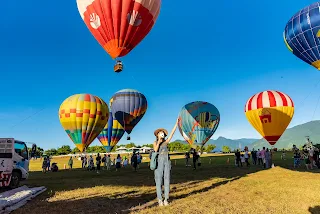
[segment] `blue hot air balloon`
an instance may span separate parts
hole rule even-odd
[[[113,118],[112,114],[110,111],[108,122],[101,133],[100,133],[97,138],[105,148],[107,152],[111,152],[111,151],[113,148],[120,140],[124,134],[125,131],[119,122]]]
[[[181,134],[187,142],[191,145],[195,143],[203,145],[208,141],[215,132],[218,127],[220,120],[220,114],[217,108],[213,105],[207,102],[196,101],[198,102],[192,102],[184,106],[181,110],[179,116],[179,120],[178,127]]]
[[[146,98],[143,94],[136,90],[130,89],[126,89],[118,91],[114,94],[110,101],[110,106],[113,116],[122,126],[125,131],[130,135],[133,129],[139,122],[142,118],[146,112],[147,108],[147,102]],[[126,140],[130,140],[130,136],[128,136]]]
[[[283,35],[285,43],[288,49],[296,56],[302,60],[320,70],[320,2],[316,2],[302,9],[293,16],[288,22],[285,28]]]

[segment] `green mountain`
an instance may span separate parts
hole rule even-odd
[[[312,121],[299,125],[293,127],[286,130],[279,140],[274,146],[275,147],[279,149],[285,148],[287,149],[292,148],[293,145],[297,145],[299,147],[306,143],[306,136],[310,136],[310,140],[315,144],[320,143],[320,120],[315,120],[317,121]],[[264,146],[266,147],[270,147],[270,145],[266,140],[262,139],[261,139],[256,142],[255,142],[249,147],[254,148],[260,148]]]
[[[310,136],[310,140],[315,144],[320,143],[320,120],[315,120],[317,121],[312,121],[299,125],[293,127],[286,130],[274,147],[280,149],[284,148],[287,149],[292,148],[293,144],[299,147],[306,143],[306,136]],[[271,148],[270,144],[263,138],[259,140],[259,139],[250,139],[245,138],[239,139],[231,139],[220,137],[216,140],[210,139],[206,145],[211,144],[217,145],[215,151],[221,151],[223,146],[228,146],[233,150],[239,148],[243,149],[246,145],[251,149],[253,148],[258,149],[264,147]],[[186,144],[187,142],[183,140],[175,140],[181,143]]]

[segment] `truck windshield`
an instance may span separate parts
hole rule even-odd
[[[28,159],[28,151],[26,146],[24,142],[16,141],[15,140],[14,146],[15,152],[21,156],[25,159],[29,160]]]

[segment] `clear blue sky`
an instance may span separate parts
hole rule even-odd
[[[283,41],[282,34],[287,21],[295,12],[314,1],[285,0],[211,1],[204,3],[173,1],[163,1],[161,12],[158,20],[150,34],[124,59],[125,69],[120,75],[113,72],[113,62],[109,56],[99,45],[88,30],[78,13],[75,0],[66,1],[62,0],[49,1],[37,0],[29,1],[12,0],[2,2],[0,44],[1,86],[0,95],[1,99],[0,112],[0,137],[15,137],[15,138],[36,143],[46,149],[66,144],[74,146],[61,126],[58,117],[58,110],[62,101],[70,95],[78,93],[89,93],[97,95],[108,102],[113,93],[121,89],[128,88],[137,89],[147,97],[149,106],[146,114],[133,131],[131,137],[136,144],[152,143],[154,139],[153,131],[160,126],[171,130],[182,106],[189,102],[199,100],[210,102],[220,110],[221,123],[213,138],[220,136],[234,139],[246,137],[260,137],[247,121],[244,114],[244,106],[248,98],[258,92],[270,89],[282,91],[290,95],[296,106],[295,116],[290,126],[296,125],[311,120],[319,94],[320,84],[317,88],[313,87],[320,79],[320,72],[300,60],[288,51]],[[183,139],[177,129],[174,139]],[[314,118],[320,119],[320,106]],[[312,91],[309,98],[302,104],[303,99]],[[119,144],[128,143],[124,137]],[[100,145],[96,140],[94,144]]]

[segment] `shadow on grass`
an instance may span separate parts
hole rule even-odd
[[[81,169],[69,170],[62,170],[58,172],[44,174],[40,172],[31,172],[30,178],[24,183],[29,186],[46,186],[48,191],[14,213],[25,213],[29,211],[33,213],[49,213],[80,213],[95,213],[103,211],[105,213],[126,213],[152,207],[157,205],[154,178],[154,172],[150,170],[147,164],[143,162],[138,172],[133,172],[131,168],[123,168],[117,172],[113,169],[112,171],[103,171],[99,174],[93,171],[86,171]],[[234,166],[234,160],[233,156],[216,156],[214,157],[205,157],[201,158],[202,166],[195,171],[190,167],[185,167],[184,159],[180,159],[172,160],[172,171],[171,182],[174,186],[171,187],[172,200],[178,200],[184,198],[203,192],[209,191],[214,188],[239,179],[253,173],[263,170],[262,166],[251,165],[249,168],[245,166],[240,168]],[[48,202],[46,199],[52,197],[58,191],[69,191],[79,189],[90,188],[96,186],[105,186],[106,190],[110,187],[118,186],[127,188],[128,191],[111,194],[102,194],[82,199],[72,199]],[[274,164],[290,170],[291,159],[284,161],[280,160],[280,152],[275,154]],[[215,178],[227,179],[209,186],[201,187],[201,182],[210,180]],[[196,186],[197,188],[188,193],[182,191],[190,187]],[[309,208],[311,213],[318,213],[319,207]],[[144,187],[144,192],[138,189]],[[226,161],[229,157],[229,162]]]
[[[309,212],[312,214],[320,214],[320,206],[314,206],[316,207],[311,207],[309,208]]]
[[[22,213],[26,213],[30,211],[34,214],[42,214],[45,210],[45,213],[66,213],[70,214],[75,213],[98,213],[102,211],[105,213],[128,213],[158,206],[157,201],[155,198],[156,196],[155,190],[152,190],[142,194],[137,191],[130,191],[117,194],[108,195],[96,197],[92,197],[83,199],[65,200],[49,202],[45,200],[36,200],[28,204],[24,207],[14,212],[15,214]],[[175,197],[171,197],[172,201],[184,198],[200,193],[206,192],[211,190],[217,187],[225,184],[239,179],[241,177],[237,177],[232,179],[215,183],[207,187],[202,188],[191,192],[187,194],[183,194]],[[199,182],[189,182],[188,185],[194,185]],[[175,193],[175,190],[171,191]]]
[[[61,170],[54,173],[50,172],[45,174],[41,172],[31,172],[28,180],[24,183],[29,186],[45,186],[52,191],[65,191],[82,188],[88,188],[98,186],[112,186],[116,185],[123,186],[139,187],[144,186],[155,186],[154,177],[154,172],[149,169],[147,163],[143,163],[138,171],[134,172],[130,167],[124,168],[117,172],[113,169],[112,171],[101,171],[100,175],[93,171],[88,171],[80,169],[68,170]],[[195,181],[199,182],[215,178],[225,178],[227,179],[246,176],[247,174],[254,173],[264,169],[260,166],[246,167],[239,168],[235,167],[233,163],[226,164],[226,157],[211,157],[211,162],[209,157],[201,158],[202,162],[202,166],[194,171],[191,167],[185,167],[183,159],[172,160],[171,184],[176,184]]]

